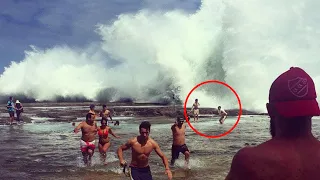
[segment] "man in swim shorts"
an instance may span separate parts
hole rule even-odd
[[[113,121],[112,118],[111,113],[107,108],[105,104],[103,106],[102,104],[102,109],[99,114],[101,118],[107,120],[107,125],[109,125],[108,118],[110,118],[111,122]]]
[[[175,160],[179,158],[179,154],[182,153],[185,155],[185,163],[186,167],[187,167],[189,163],[189,159],[190,153],[188,148],[186,144],[185,143],[185,135],[186,125],[182,123],[184,123],[184,119],[177,117],[175,124],[173,124],[171,128],[173,137],[173,142],[171,152],[172,155],[171,160],[171,166],[174,166]]]
[[[320,112],[317,100],[317,96],[315,86],[311,77],[303,70],[297,67],[293,67],[283,73],[273,82],[269,91],[269,101],[266,106],[270,119],[270,129],[271,139],[261,144],[254,147],[245,147],[238,151],[233,158],[230,171],[227,175],[226,180],[279,180],[318,180],[320,176],[320,141],[312,134],[312,116],[320,116]]]
[[[130,165],[130,175],[133,180],[153,180],[152,175],[150,170],[149,161],[149,157],[152,151],[154,150],[162,160],[165,167],[165,172],[169,178],[167,179],[172,179],[172,174],[169,167],[167,158],[161,150],[157,142],[152,139],[149,136],[151,125],[148,121],[143,121],[139,127],[140,135],[131,139],[125,144],[119,147],[117,152],[120,163],[121,166],[125,166],[126,162],[123,157],[123,151],[131,148],[132,152],[131,158],[132,158]]]
[[[194,101],[191,111],[193,111],[194,121],[198,121],[199,112],[199,108],[200,104],[199,105],[198,99],[195,99],[195,103]]]
[[[95,140],[97,132],[97,125],[95,121],[94,120],[95,116],[93,114],[89,113],[86,116],[86,121],[81,122],[74,130],[75,133],[78,133],[81,128],[82,134],[82,136],[80,142],[80,148],[83,156],[83,160],[85,165],[91,165],[91,159],[94,153],[95,147]]]
[[[218,106],[218,114],[221,116],[219,120],[220,124],[223,124],[227,116],[227,115],[226,111],[221,108],[221,106]]]

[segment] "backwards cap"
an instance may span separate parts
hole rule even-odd
[[[296,67],[291,67],[290,69],[279,76],[272,84],[269,93],[269,103],[274,105],[274,106],[277,111],[281,116],[291,118],[289,117],[306,116],[319,116],[320,112],[318,104],[316,99],[317,97],[314,83],[312,79],[305,71],[300,68]]]

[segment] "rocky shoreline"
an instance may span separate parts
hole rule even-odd
[[[82,103],[23,103],[24,108],[24,112],[22,116],[25,122],[31,122],[31,117],[36,117],[49,118],[53,121],[70,122],[77,120],[77,118],[85,116],[89,109],[89,104],[95,104],[97,113],[101,108],[102,103],[87,102]],[[106,103],[108,109],[112,112],[113,116],[121,116],[144,117],[164,117],[173,118],[177,116],[177,111],[183,112],[183,106],[179,105],[175,106],[162,106],[158,104],[136,103]],[[200,108],[200,117],[207,117],[217,113],[217,108]],[[4,104],[0,110],[1,114],[0,121],[3,122],[7,121],[9,117],[4,115],[8,112]],[[242,110],[242,115],[266,115],[263,113],[259,113],[251,111],[246,110]],[[238,116],[239,110],[237,109],[231,109],[229,110],[225,110],[228,114],[228,116]],[[189,112],[191,108],[187,108],[187,112]],[[192,117],[192,113],[188,114]]]

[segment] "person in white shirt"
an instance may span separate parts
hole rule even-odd
[[[218,106],[218,114],[221,116],[219,120],[220,124],[223,124],[227,116],[227,112],[226,114],[225,110],[221,109],[221,106]]]

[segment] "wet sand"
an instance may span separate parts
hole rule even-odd
[[[171,158],[171,144],[172,140],[170,128],[175,119],[168,116],[137,116],[133,115],[129,116],[120,115],[113,118],[120,121],[120,126],[111,126],[114,132],[122,137],[121,139],[111,138],[112,144],[107,154],[107,160],[109,163],[106,167],[100,162],[98,148],[93,158],[93,163],[92,167],[84,167],[79,147],[80,134],[74,134],[71,122],[79,123],[87,112],[88,104],[75,104],[71,106],[53,104],[46,106],[37,104],[33,106],[25,106],[25,112],[24,117],[33,121],[22,125],[0,125],[1,144],[0,149],[0,171],[1,179],[53,179],[57,180],[68,179],[113,179],[117,180],[128,179],[123,175],[115,152],[118,147],[132,137],[138,135],[138,124],[143,120],[148,120],[152,123],[150,136],[158,142],[162,150],[170,161]],[[187,180],[204,179],[223,180],[228,173],[233,156],[239,149],[248,145],[255,145],[264,142],[270,138],[269,131],[269,120],[268,116],[262,115],[243,115],[237,127],[228,135],[218,139],[208,139],[198,135],[190,128],[188,127],[186,134],[186,143],[191,152],[190,163],[191,170],[187,171],[183,171],[184,158],[182,153],[173,170],[174,179],[183,179]],[[218,117],[202,117],[199,122],[195,123],[191,122],[197,130],[210,135],[217,135],[227,131],[236,123],[236,116],[229,116],[223,126],[218,123]],[[155,180],[159,180],[166,179],[161,159],[153,152],[150,158],[150,166]],[[320,132],[320,124],[318,119],[314,121],[313,130],[314,133],[319,140]],[[129,163],[130,159],[130,150],[125,151],[125,158]],[[6,120],[7,114],[4,111],[1,115],[2,120]],[[151,107],[158,110],[161,107]],[[119,108],[126,108],[130,109],[130,107],[116,107]],[[100,106],[95,109],[99,110]]]

